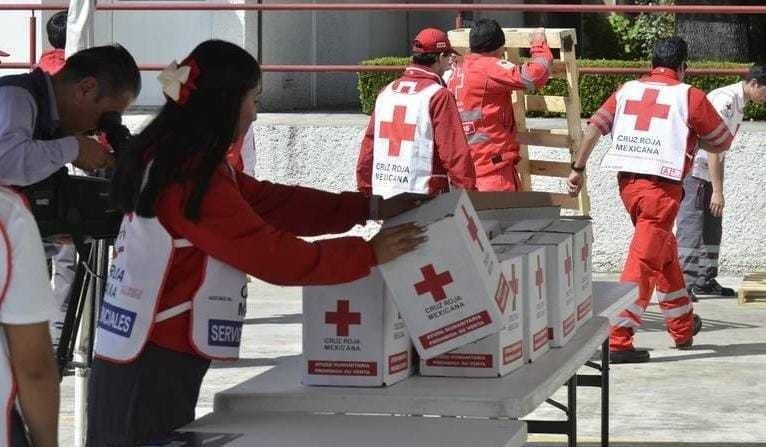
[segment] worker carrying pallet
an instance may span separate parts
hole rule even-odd
[[[685,178],[683,184],[685,193],[681,206],[676,227],[676,232],[679,248],[679,260],[681,264],[689,296],[695,302],[697,296],[735,296],[735,290],[720,285],[717,281],[719,251],[722,238],[722,216],[725,202],[723,193],[724,171],[724,154],[709,154],[704,151],[699,151],[695,158],[691,175]],[[750,101],[761,105],[766,102],[766,65],[755,65],[750,68],[743,81],[716,89],[709,93],[707,97],[714,106],[730,131],[735,135],[744,118],[744,109]]]
[[[632,342],[634,331],[641,325],[641,318],[655,290],[670,335],[679,349],[692,347],[693,337],[701,329],[701,320],[694,314],[678,260],[677,242],[672,230],[683,195],[682,179],[691,172],[693,159],[698,147],[713,153],[725,152],[730,146],[734,137],[703,91],[682,82],[685,74],[688,51],[686,42],[678,37],[658,41],[653,50],[651,74],[639,80],[625,83],[605,102],[589,121],[568,181],[570,195],[577,194],[582,186],[584,172],[588,158],[601,135],[612,133],[612,145],[602,161],[602,168],[618,172],[620,195],[634,225],[635,229],[621,280],[639,284],[638,300],[619,314],[610,329],[610,349],[612,363],[632,363],[649,361],[649,351],[635,349]]]
[[[448,87],[456,98],[466,136],[470,145],[476,172],[476,186],[479,191],[521,191],[522,185],[516,166],[520,159],[511,93],[515,90],[536,90],[545,85],[550,77],[553,56],[546,40],[544,30],[540,29],[531,36],[531,61],[519,66],[502,58],[505,51],[505,33],[495,20],[483,19],[477,21],[471,29],[469,36],[470,53],[454,66],[448,81]]]

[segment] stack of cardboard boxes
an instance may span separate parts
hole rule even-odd
[[[421,376],[492,377],[502,376],[542,357],[552,348],[564,346],[593,313],[590,255],[593,237],[589,220],[560,220],[557,207],[539,206],[539,195],[455,192],[442,195],[417,208],[384,223],[384,227],[412,221],[427,227],[428,241],[417,250],[374,270],[369,277],[348,284],[305,288],[303,345],[305,362],[304,383],[308,385],[371,386],[391,385],[408,377],[418,369]],[[420,358],[419,364],[413,352],[413,346]]]

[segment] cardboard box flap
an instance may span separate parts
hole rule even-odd
[[[518,244],[520,245],[513,245],[507,246],[509,250],[505,253],[516,255],[527,255],[538,252],[541,250],[544,250],[544,247],[533,245],[524,245]]]
[[[458,191],[442,194],[418,207],[393,218],[386,220],[383,225],[383,229],[410,222],[416,222],[423,225],[427,225],[453,215],[458,207],[459,202],[465,193],[464,191]]]
[[[518,258],[522,256],[527,253],[519,253],[513,249],[517,246],[511,245],[494,245],[493,248],[497,257],[499,262],[502,262]]]
[[[528,244],[539,245],[557,245],[571,240],[571,235],[566,233],[537,233],[527,241]]]
[[[583,230],[587,228],[591,225],[591,221],[587,220],[559,220],[552,223],[552,224],[545,228],[544,232],[561,233],[576,233]]]
[[[553,194],[544,192],[485,192],[471,191],[467,193],[475,209],[479,211],[497,209],[522,208],[530,208],[549,207],[558,208],[559,206]]]
[[[528,219],[513,224],[506,228],[506,232],[538,232],[546,230],[556,221],[553,219]]]
[[[506,232],[502,234],[495,237],[491,242],[492,245],[512,245],[528,243],[526,242],[536,235],[536,233],[528,232]]]
[[[500,222],[497,220],[490,220],[480,219],[481,224],[488,238],[491,239],[502,233],[502,228]]]

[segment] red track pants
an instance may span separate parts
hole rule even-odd
[[[635,328],[641,326],[641,316],[647,307],[655,288],[659,304],[670,335],[676,343],[684,343],[692,337],[693,324],[692,305],[687,293],[681,268],[678,262],[676,240],[672,230],[683,194],[682,184],[627,176],[620,179],[620,191],[623,202],[632,219],[635,229],[621,281],[638,283],[639,289],[637,301],[619,314],[610,327],[610,350],[617,351],[633,349],[632,340]]]

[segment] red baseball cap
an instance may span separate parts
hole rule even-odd
[[[457,52],[452,48],[447,35],[444,31],[434,28],[426,28],[419,32],[413,41],[412,52],[416,54],[441,53],[452,53],[457,54]]]

